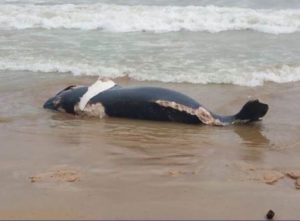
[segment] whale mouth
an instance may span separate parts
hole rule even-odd
[[[44,103],[43,108],[47,109],[56,110],[55,106],[53,100],[54,102],[54,98],[51,98],[49,99]]]
[[[56,96],[51,98],[50,98],[44,103],[43,108],[57,111],[58,110],[60,109],[61,98],[59,95],[58,97]]]

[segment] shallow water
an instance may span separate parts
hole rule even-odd
[[[140,1],[76,1],[23,0],[19,1],[0,1],[0,72],[19,71],[39,72],[45,74],[55,72],[59,75],[69,72],[76,76],[89,75],[105,77],[118,77],[127,76],[135,80],[183,83],[183,82],[203,84],[214,83],[220,83],[250,86],[262,85],[267,82],[273,82],[280,83],[300,81],[299,46],[300,6],[298,1],[252,1],[246,0],[237,2],[229,0],[213,1],[150,1],[146,0]]]
[[[149,33],[125,33],[121,34],[111,33],[103,33],[98,31],[60,30],[30,30],[20,31],[0,31],[0,47],[3,52],[0,56],[0,70],[4,73],[11,74],[15,71],[34,71],[47,76],[49,72],[55,72],[59,75],[70,72],[76,75],[92,75],[104,77],[116,77],[127,76],[134,79],[143,80],[151,80],[167,82],[210,83],[226,83],[239,85],[254,86],[261,85],[268,81],[280,83],[299,80],[299,41],[299,33],[277,36],[247,31],[225,32],[214,34],[194,32],[180,32],[159,34]]]

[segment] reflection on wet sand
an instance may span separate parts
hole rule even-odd
[[[270,144],[270,140],[264,135],[263,134],[263,129],[264,129],[261,123],[260,122],[258,123],[254,123],[246,125],[235,125],[233,128],[236,133],[237,134],[238,134],[243,141],[243,144],[247,145],[249,147],[263,147],[269,144]]]
[[[123,148],[127,148],[122,152],[131,154],[125,154],[121,160],[123,164],[133,163],[137,165],[188,165],[195,163],[196,157],[199,157],[198,150],[201,145],[205,145],[211,141],[208,140],[203,142],[195,139],[195,134],[201,137],[205,136],[202,129],[194,126],[188,126],[181,124],[130,120],[124,119],[107,119],[104,124],[103,137],[107,143]]]
[[[106,118],[102,119],[90,118],[82,118],[70,115],[58,113],[54,113],[51,117],[51,121],[50,126],[52,129],[50,133],[55,136],[63,142],[67,142],[73,144],[91,143],[100,142],[102,145],[107,144],[118,148],[107,149],[110,155],[118,155],[123,162],[139,164],[159,164],[189,165],[194,163],[200,159],[213,153],[223,155],[224,152],[229,152],[232,146],[238,150],[238,153],[242,154],[241,159],[257,161],[262,157],[263,149],[269,146],[270,142],[263,134],[263,128],[260,123],[245,125],[233,125],[226,128],[189,125],[175,123],[157,122],[116,118]],[[242,138],[242,142],[237,138]],[[218,147],[223,145],[223,149]]]
[[[113,172],[119,170],[120,166],[124,168],[132,168],[127,173],[141,173],[144,169],[153,174],[166,174],[172,176],[183,176],[187,174],[201,175],[201,180],[214,179],[223,179],[230,174],[230,169],[223,166],[229,165],[228,161],[233,160],[233,162],[242,160],[259,163],[262,163],[264,159],[264,154],[270,142],[263,134],[263,128],[260,123],[256,124],[242,125],[233,125],[229,127],[215,127],[199,126],[174,123],[158,122],[117,118],[106,118],[102,119],[88,118],[83,118],[57,113],[52,113],[50,124],[51,130],[47,130],[49,134],[53,138],[57,139],[56,143],[62,143],[66,145],[75,145],[87,150],[91,148],[94,157],[102,160],[108,161],[113,165],[109,170]]]
[[[242,145],[240,149],[239,150],[239,154],[241,155],[241,159],[243,160],[255,162],[262,162],[264,159],[264,153],[270,146],[270,140],[264,135],[263,134],[263,127],[260,122],[255,124],[251,124],[245,125],[244,126],[238,125],[234,126],[234,129],[235,133],[239,135],[239,136],[242,140]]]

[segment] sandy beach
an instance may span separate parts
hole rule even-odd
[[[112,118],[96,119],[87,119],[60,113],[56,113],[42,109],[43,102],[58,91],[71,84],[92,84],[96,77],[74,77],[68,74],[58,76],[50,73],[46,76],[19,74],[12,78],[3,76],[1,80],[7,83],[0,88],[0,102],[3,106],[0,110],[0,138],[1,142],[0,167],[1,186],[0,219],[7,219],[241,219],[263,219],[270,208],[274,211],[276,219],[299,219],[300,215],[299,197],[300,191],[296,187],[296,180],[287,175],[300,170],[300,140],[299,136],[300,120],[299,113],[300,83],[277,84],[267,83],[262,87],[246,87],[217,84],[200,85],[196,84],[169,84],[158,82],[140,82],[127,79],[115,79],[120,85],[152,85],[175,89],[189,95],[213,111],[220,114],[229,114],[237,112],[248,99],[258,98],[269,105],[270,109],[263,121],[247,125],[235,125],[223,127],[202,126]]]

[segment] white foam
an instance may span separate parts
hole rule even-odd
[[[282,66],[266,68],[263,70],[243,71],[243,70],[234,68],[230,69],[220,69],[215,72],[209,72],[181,73],[173,76],[169,75],[164,76],[163,78],[161,77],[159,81],[168,82],[176,82],[180,83],[184,82],[189,83],[194,83],[207,84],[211,83],[222,84],[231,84],[245,86],[253,87],[260,86],[264,85],[266,82],[283,83],[295,82],[300,81],[300,66],[286,65],[282,65]],[[159,80],[153,78],[151,79],[148,78],[147,80]]]
[[[80,4],[76,5],[72,4],[48,5],[20,4],[16,5],[10,4],[3,4],[0,8],[0,29],[16,29],[39,28],[53,29],[58,28],[92,30],[99,29],[104,31],[113,32],[131,32],[140,31],[163,32],[168,32],[184,30],[193,31],[201,31],[216,32],[232,30],[252,30],[274,34],[289,33],[300,31],[300,9],[287,9],[283,10],[271,9],[258,9],[210,6],[147,6],[133,6],[119,5],[95,3],[96,4]]]
[[[207,84],[211,83],[224,84],[230,84],[254,87],[263,85],[266,82],[284,83],[300,81],[300,66],[296,65],[280,65],[272,67],[267,67],[263,68],[259,67],[250,71],[246,68],[240,67],[232,67],[232,68],[220,66],[217,70],[213,71],[198,70],[197,68],[192,68],[192,69],[172,71],[168,72],[157,69],[144,70],[121,66],[109,67],[98,65],[92,65],[78,62],[70,63],[66,61],[57,62],[51,61],[50,63],[46,61],[35,59],[31,61],[24,61],[17,59],[13,61],[8,60],[6,61],[2,59],[0,62],[0,69],[2,72],[13,71],[28,71],[44,73],[51,73],[55,72],[60,73],[64,73],[69,72],[76,76],[81,76],[85,75],[105,77],[114,78],[126,76],[141,81],[154,81],[178,83],[186,83]]]
[[[79,104],[79,108],[82,112],[83,111],[85,107],[91,98],[92,98],[98,94],[111,88],[115,86],[116,85],[112,80],[104,81],[99,80],[94,83],[94,84],[89,87],[87,91],[81,98]]]
[[[105,66],[100,64],[90,63],[92,64],[86,63],[81,63],[77,61],[68,59],[58,61],[56,60],[51,60],[51,61],[34,57],[34,59],[28,60],[23,60],[21,56],[20,58],[6,59],[0,59],[0,70],[23,71],[27,71],[47,73],[51,73],[55,72],[60,73],[71,73],[75,76],[81,76],[85,75],[90,76],[97,76],[114,78],[122,76],[131,71],[130,69],[120,65],[114,67],[112,66]]]

